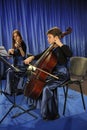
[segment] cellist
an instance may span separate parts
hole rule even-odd
[[[61,42],[62,32],[59,27],[55,27],[51,28],[51,29],[47,31],[47,35],[48,43],[50,44],[54,44],[54,48],[52,53],[57,57],[57,63],[56,65],[53,69],[52,74],[59,77],[59,79],[58,80],[50,76],[47,77],[46,84],[43,89],[42,93],[41,106],[41,115],[43,119],[48,120],[52,120],[56,119],[60,117],[58,111],[58,106],[57,91],[57,87],[61,87],[61,84],[65,81],[69,79],[69,74],[67,66],[68,60],[72,55],[72,52],[68,45],[66,45]],[[24,60],[25,65],[26,64],[30,64],[29,63],[34,60],[37,60],[41,57],[45,51],[43,51],[43,52],[35,56],[31,56]]]

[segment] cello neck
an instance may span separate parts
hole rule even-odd
[[[62,38],[67,35],[71,33],[72,32],[72,28],[70,27],[68,27],[65,32],[62,33],[61,38]]]
[[[43,61],[52,50],[53,50],[55,43],[54,43],[52,44],[48,47],[48,48],[39,59],[36,63],[37,66],[42,59],[43,59]]]

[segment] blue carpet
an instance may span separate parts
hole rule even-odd
[[[40,109],[31,110],[29,114],[23,114],[20,116],[16,118],[10,118],[16,113],[18,113],[22,111],[18,108],[13,108],[9,114],[7,116],[2,122],[0,125],[0,130],[34,130],[78,130],[76,129],[83,130],[87,130],[87,111],[84,111],[81,99],[80,93],[70,89],[69,92],[67,101],[66,110],[65,116],[62,115],[64,99],[64,96],[62,88],[58,88],[58,92],[59,110],[60,118],[52,121],[45,121],[41,118],[40,113]],[[12,105],[5,96],[0,94],[0,121],[2,118]],[[16,96],[16,100],[17,104],[25,109],[28,109],[29,107],[27,103],[27,101],[26,97],[23,96],[25,95],[19,95],[21,96]],[[87,109],[87,96],[84,95],[84,96],[86,107]],[[32,114],[38,117],[36,120],[34,117],[30,115]],[[12,95],[10,98],[12,99]]]

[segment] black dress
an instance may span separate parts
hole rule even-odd
[[[69,46],[65,45],[61,46],[63,47],[58,47],[53,50],[53,54],[56,55],[57,59],[57,64],[54,69],[53,68],[52,74],[59,77],[59,79],[57,80],[53,78],[50,76],[49,75],[46,81],[46,84],[43,89],[41,103],[41,114],[44,119],[55,119],[58,115],[58,104],[57,91],[57,87],[61,87],[61,84],[67,80],[69,79],[69,74],[67,66],[68,60],[70,56],[71,58],[72,54],[72,53],[70,49],[69,50]],[[41,57],[43,53],[40,54],[35,56],[35,60],[37,60]]]
[[[17,90],[15,89],[22,89],[23,90],[24,77],[26,76],[23,76],[23,73],[21,77],[18,73],[15,73],[10,67],[7,72],[6,81],[6,85],[5,92],[9,94],[15,93],[13,92]],[[26,71],[26,68],[23,62],[23,61],[26,57],[26,55],[24,57],[22,56],[21,55],[20,51],[18,49],[14,49],[13,61],[13,65],[23,71]],[[25,45],[24,41],[22,41],[21,44],[21,46],[25,54],[26,54],[26,43]]]

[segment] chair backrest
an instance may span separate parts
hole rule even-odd
[[[76,56],[78,57],[74,56],[76,57],[71,57],[70,60],[70,74],[78,76],[85,76],[85,75],[87,71],[87,58],[83,57],[80,57]]]

